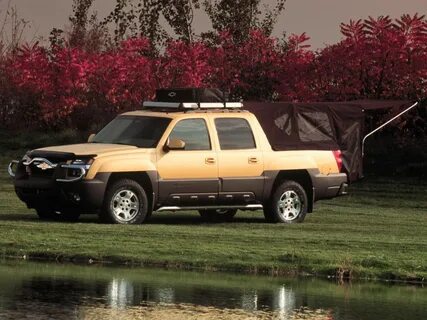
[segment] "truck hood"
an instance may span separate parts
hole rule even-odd
[[[91,155],[99,155],[105,153],[138,149],[136,146],[124,145],[113,144],[91,143],[85,143],[81,144],[76,144],[59,146],[55,146],[37,149],[32,152],[50,152],[67,153],[71,153],[78,156]]]

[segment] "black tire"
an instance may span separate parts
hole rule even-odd
[[[80,214],[74,211],[65,209],[60,211],[55,210],[51,208],[36,208],[37,215],[38,215],[41,220],[48,221],[57,221],[76,222],[79,218]]]
[[[49,208],[37,208],[35,209],[37,214],[40,219],[41,220],[48,221],[52,221],[56,219],[56,216],[57,214],[53,209]]]
[[[270,203],[265,203],[263,206],[263,211],[266,222],[272,223],[276,223],[277,222],[274,217],[271,207]]]
[[[144,222],[149,215],[149,202],[145,191],[139,183],[133,180],[127,179],[122,179],[115,182],[110,186],[108,188],[105,195],[103,209],[100,214],[101,220],[108,223],[121,224],[140,224]]]
[[[275,190],[269,202],[264,207],[264,216],[268,222],[279,222],[291,224],[294,223],[301,223],[304,221],[308,208],[308,200],[306,191],[300,184],[294,181],[289,180],[281,183]]]
[[[231,221],[237,213],[237,209],[208,209],[203,210],[199,210],[199,214],[201,215],[202,219],[206,221],[213,222]]]

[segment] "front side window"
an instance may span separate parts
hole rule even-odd
[[[239,118],[215,118],[215,124],[218,135],[221,150],[255,149],[256,147],[254,137],[250,126],[247,120]]]
[[[185,150],[211,150],[211,147],[208,130],[204,119],[186,119],[178,122],[170,134],[169,139],[179,139],[185,142]]]
[[[116,118],[100,131],[94,138],[92,142],[95,143],[106,143],[131,145],[144,148],[152,148],[156,147],[160,139],[164,133],[171,120],[170,118],[138,116],[120,116]]]

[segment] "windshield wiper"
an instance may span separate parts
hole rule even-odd
[[[135,146],[135,145],[127,143],[119,142],[113,142],[97,141],[93,141],[90,143],[106,144],[113,144],[124,145]]]
[[[112,144],[125,145],[131,146],[135,146],[135,145],[127,143],[119,142],[111,142]]]

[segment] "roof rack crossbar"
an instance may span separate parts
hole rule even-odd
[[[161,102],[151,101],[147,101],[143,103],[143,107],[146,108],[179,108],[181,104],[182,103],[176,102]]]
[[[241,109],[244,105],[240,102],[202,102],[198,103],[192,102],[167,102],[151,101],[147,101],[143,103],[143,108],[148,109],[167,109],[184,110],[207,109]]]

